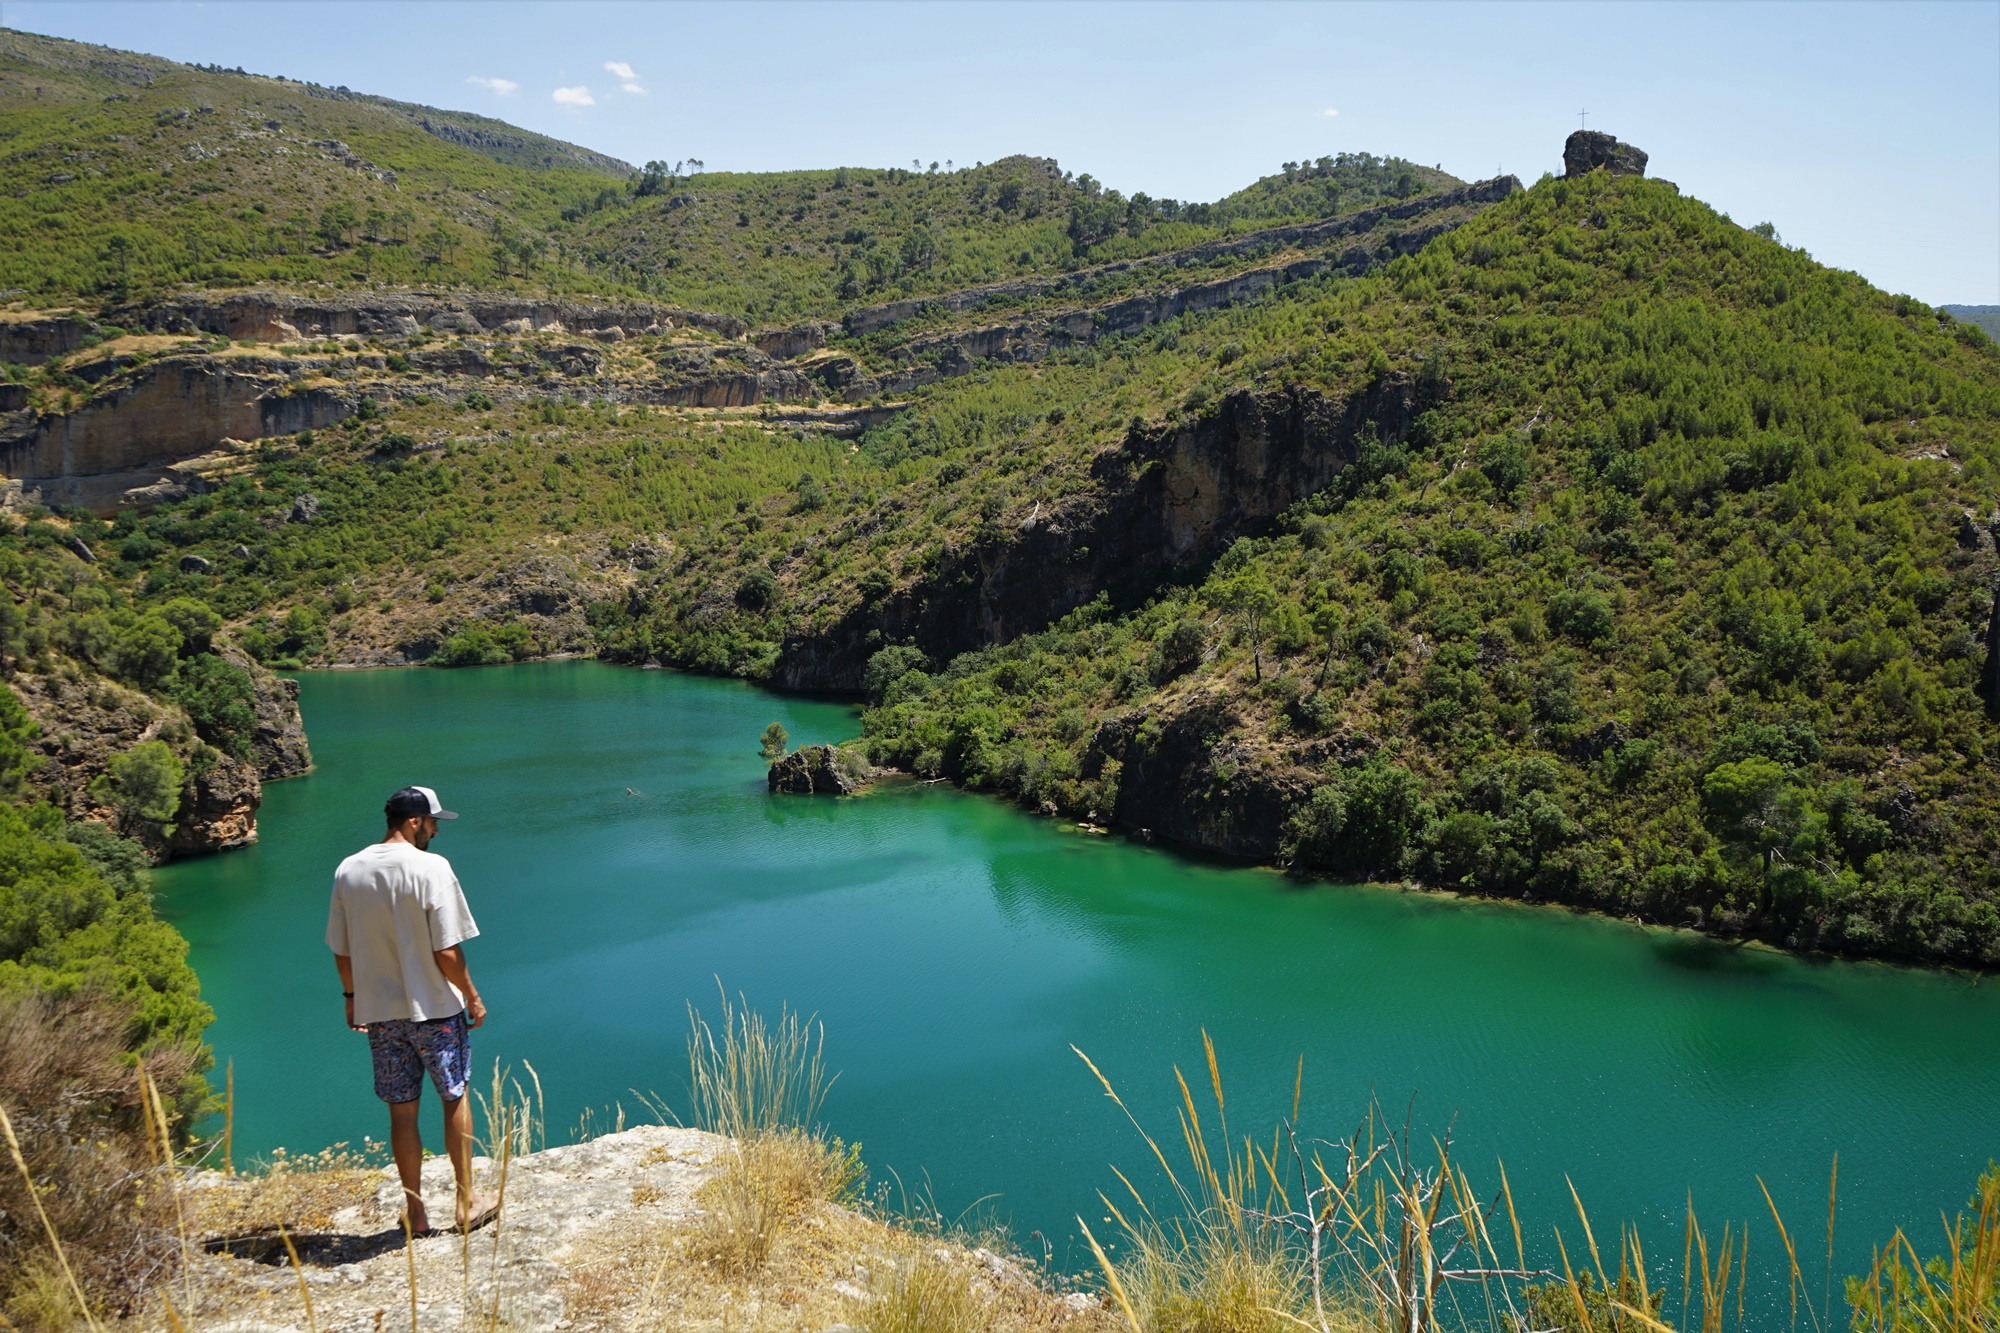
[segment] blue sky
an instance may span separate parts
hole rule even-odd
[[[1293,159],[1354,150],[1403,155],[1467,178],[1560,171],[1561,142],[1587,107],[1590,122],[1646,149],[1658,174],[1746,223],[1768,220],[1814,256],[1930,302],[2000,303],[2000,0],[1939,4],[1084,4],[18,3],[0,0],[4,26],[482,112],[627,159],[700,157],[711,170],[984,161],[1017,152],[1051,156],[1122,191],[1212,200]]]

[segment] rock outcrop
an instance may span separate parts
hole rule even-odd
[[[713,1261],[720,1184],[739,1148],[727,1138],[691,1129],[647,1125],[498,1162],[474,1157],[479,1189],[505,1192],[498,1220],[464,1238],[445,1230],[407,1244],[398,1221],[401,1191],[391,1168],[374,1175],[290,1169],[290,1194],[274,1197],[267,1177],[193,1173],[181,1189],[195,1218],[263,1217],[269,1230],[205,1232],[172,1291],[188,1326],[223,1333],[365,1333],[381,1327],[424,1333],[459,1333],[472,1328],[542,1333],[643,1328],[710,1329],[742,1327],[747,1316],[768,1333],[831,1333],[874,1324],[872,1304],[913,1261],[964,1284],[983,1327],[1110,1333],[1118,1326],[1102,1301],[1085,1292],[1061,1292],[1023,1264],[955,1238],[897,1225],[872,1210],[801,1199],[775,1224],[783,1241],[747,1273]],[[451,1165],[441,1154],[423,1164],[423,1190],[435,1221],[450,1203]]]
[[[826,326],[816,323],[807,323],[790,328],[761,330],[751,335],[751,342],[764,354],[776,359],[787,360],[806,355],[826,345]]]
[[[968,311],[994,300],[1021,300],[1085,288],[1105,278],[1140,269],[1174,269],[1277,248],[1317,248],[1428,214],[1464,207],[1484,207],[1522,189],[1519,179],[1509,175],[1318,221],[1264,229],[1143,258],[1089,267],[1054,276],[1018,279],[966,288],[952,293],[900,300],[849,312],[842,321],[848,333],[858,335],[874,332],[929,310]]]
[[[171,832],[144,822],[122,824],[115,810],[101,804],[89,789],[115,759],[143,741],[166,739],[186,758],[191,754],[192,728],[180,709],[103,677],[18,672],[9,683],[42,734],[34,744],[43,759],[26,777],[37,798],[49,801],[71,819],[98,821],[142,842],[157,860],[223,850],[255,842],[263,782],[305,773],[312,763],[297,703],[298,683],[274,675],[232,646],[222,644],[217,651],[251,675],[255,723],[247,761],[208,750],[202,767],[190,762]]]
[[[1644,151],[1618,140],[1612,135],[1597,131],[1580,130],[1570,134],[1564,147],[1565,177],[1577,177],[1602,168],[1613,175],[1644,175],[1649,157]]]
[[[160,302],[116,308],[107,312],[104,318],[115,325],[164,333],[210,332],[241,340],[275,343],[338,335],[407,337],[421,330],[478,333],[513,324],[519,332],[551,330],[584,333],[615,328],[624,331],[686,327],[706,330],[731,339],[743,337],[747,326],[737,317],[641,303],[616,305],[482,293],[363,293],[309,297],[273,291],[199,293]]]
[[[0,418],[0,472],[42,492],[48,504],[76,504],[104,513],[115,509],[128,490],[153,485],[175,464],[212,452],[223,439],[245,440],[327,426],[352,414],[358,397],[328,389],[295,390],[289,377],[293,368],[283,358],[215,358],[196,354],[167,357],[137,368],[74,411],[39,413],[27,408]]]
[[[121,823],[116,811],[101,804],[89,789],[93,781],[107,771],[111,761],[143,741],[158,739],[170,722],[187,727],[178,710],[164,711],[157,701],[106,679],[21,672],[8,682],[42,733],[33,746],[43,758],[26,776],[34,795],[53,804],[69,818],[103,823],[143,843],[156,860],[241,846],[256,839],[255,815],[262,796],[256,767],[226,755],[214,755],[212,766],[196,773],[190,765],[171,832],[142,821]]]
[[[768,789],[773,792],[815,795],[852,795],[863,789],[868,783],[872,775],[866,764],[851,752],[832,745],[808,745],[793,751],[771,764],[767,774]]]
[[[80,350],[87,345],[94,332],[93,321],[76,311],[24,316],[0,316],[0,361],[33,365]]]
[[[253,701],[255,721],[251,750],[259,778],[267,782],[307,773],[313,763],[298,704],[299,682],[274,675],[231,646],[220,650],[227,659],[250,673],[255,690]]]

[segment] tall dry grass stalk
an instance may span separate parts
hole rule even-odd
[[[1636,1227],[1621,1227],[1612,1268],[1580,1195],[1571,1187],[1578,1230],[1553,1234],[1561,1272],[1531,1266],[1503,1165],[1496,1190],[1483,1197],[1454,1157],[1450,1133],[1417,1147],[1407,1118],[1398,1128],[1373,1104],[1352,1137],[1334,1142],[1307,1139],[1297,1128],[1303,1064],[1296,1075],[1290,1116],[1280,1120],[1268,1147],[1231,1137],[1215,1049],[1204,1032],[1204,1048],[1214,1108],[1215,1142],[1185,1077],[1176,1068],[1185,1163],[1177,1168],[1087,1056],[1076,1051],[1144,1141],[1174,1195],[1169,1209],[1156,1210],[1121,1171],[1128,1204],[1100,1194],[1125,1251],[1117,1257],[1083,1225],[1113,1303],[1136,1333],[1304,1329],[1324,1333],[1432,1333],[1438,1330],[1504,1330],[1508,1333],[1675,1333],[1676,1328],[1712,1333],[1743,1329],[1751,1268],[1748,1224],[1727,1224],[1712,1234],[1687,1206],[1677,1325],[1667,1315],[1668,1286],[1656,1285]],[[1946,1253],[1926,1264],[1901,1233],[1879,1254],[1871,1277],[1848,1282],[1855,1328],[1880,1333],[2000,1333],[2000,1168],[1984,1175],[1970,1211],[1946,1226]],[[1829,1184],[1824,1290],[1816,1309],[1792,1231],[1765,1190],[1785,1263],[1793,1328],[1803,1311],[1814,1333],[1831,1333],[1843,1322],[1832,1308],[1833,1240],[1838,1181],[1837,1160]]]
[[[1910,1239],[1899,1229],[1887,1244],[1876,1250],[1869,1275],[1848,1280],[1848,1300],[1854,1311],[1853,1327],[1866,1333],[1990,1333],[2000,1330],[2000,1166],[1989,1165],[1979,1179],[1967,1210],[1944,1222],[1945,1250],[1928,1261],[1922,1260]]]
[[[95,1333],[99,1326],[96,1316],[70,1263],[66,1249],[42,1201],[41,1194],[22,1148],[13,1123],[4,1105],[0,1103],[0,1133],[4,1133],[11,1160],[21,1177],[63,1277],[75,1301],[77,1313]]]
[[[741,1000],[733,1004],[718,983],[721,1008],[719,1034],[690,1003],[689,1083],[693,1120],[699,1128],[740,1140],[787,1131],[811,1132],[832,1079],[825,1071],[823,1026],[784,1007],[775,1026]]]
[[[135,1066],[126,1050],[132,1015],[120,1005],[85,995],[61,999],[24,992],[0,993],[0,1101],[12,1133],[0,1155],[0,1319],[22,1329],[62,1328],[128,1313],[175,1263],[173,1210],[159,1178],[164,1158],[148,1144],[167,1141],[169,1154],[179,1153],[183,1141],[171,1117],[163,1133],[146,1085],[182,1089],[189,1081],[196,1053],[192,1048],[149,1051]]]
[[[1188,1165],[1177,1172],[1156,1140],[1141,1127],[1108,1079],[1080,1050],[1076,1051],[1137,1130],[1166,1177],[1175,1198],[1173,1209],[1158,1213],[1122,1172],[1117,1173],[1131,1198],[1126,1208],[1099,1195],[1124,1237],[1127,1255],[1114,1263],[1082,1218],[1078,1219],[1104,1273],[1114,1300],[1136,1331],[1215,1329],[1225,1333],[1274,1333],[1302,1321],[1310,1274],[1277,1218],[1284,1196],[1274,1175],[1258,1170],[1258,1158],[1246,1140],[1240,1153],[1233,1145],[1215,1050],[1204,1034],[1221,1151],[1212,1150],[1200,1108],[1179,1068],[1175,1072],[1182,1097],[1178,1117]]]
[[[473,1091],[477,1122],[485,1124],[484,1132],[474,1134],[478,1152],[497,1162],[504,1158],[524,1156],[546,1147],[546,1122],[544,1094],[537,1072],[531,1063],[522,1061],[532,1090],[532,1099],[510,1068],[496,1061],[487,1092]]]

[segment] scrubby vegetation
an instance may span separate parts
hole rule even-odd
[[[495,121],[262,75],[199,67],[18,33],[0,35],[0,110],[11,132],[0,175],[0,283],[43,300],[137,300],[181,284],[367,287],[382,284],[637,295],[765,320],[831,314],[850,300],[885,299],[1158,252],[1280,219],[1324,216],[1451,183],[1444,173],[1358,153],[1297,165],[1215,205],[1130,197],[1043,159],[1017,158],[963,169],[940,163],[752,175],[702,171],[699,161],[650,162],[641,170]]]
[[[1004,550],[1016,525],[1089,489],[1083,463],[1134,434],[1201,428],[1234,388],[1345,400],[1400,379],[1416,408],[1406,431],[1363,436],[1339,481],[1189,579],[1173,574],[1136,602],[1099,601],[1042,632],[942,662],[885,644],[870,671],[872,757],[1103,819],[1132,799],[1102,741],[1108,727],[1133,731],[1125,772],[1183,718],[1203,715],[1198,781],[1216,804],[1263,776],[1290,794],[1282,856],[1301,869],[1553,899],[1807,946],[1989,964],[2000,959],[1990,724],[1977,692],[1989,606],[2000,366],[1983,337],[1750,232],[1658,183],[1596,179],[1546,182],[1374,278],[1301,284],[1282,297],[1034,368],[1003,368],[943,387],[864,445],[865,460],[937,459],[925,481],[892,491],[787,562],[772,604],[705,613],[695,591],[722,570],[695,567],[610,647],[755,675],[786,633],[805,636],[911,582],[921,596],[973,595],[923,585],[952,545]],[[722,562],[787,547],[795,519],[768,512],[769,527]],[[1366,763],[1313,761],[1318,737],[1368,737]]]

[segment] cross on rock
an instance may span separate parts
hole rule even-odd
[[[1586,121],[1588,113],[1587,110],[1579,110],[1579,126],[1582,131],[1586,126]]]

